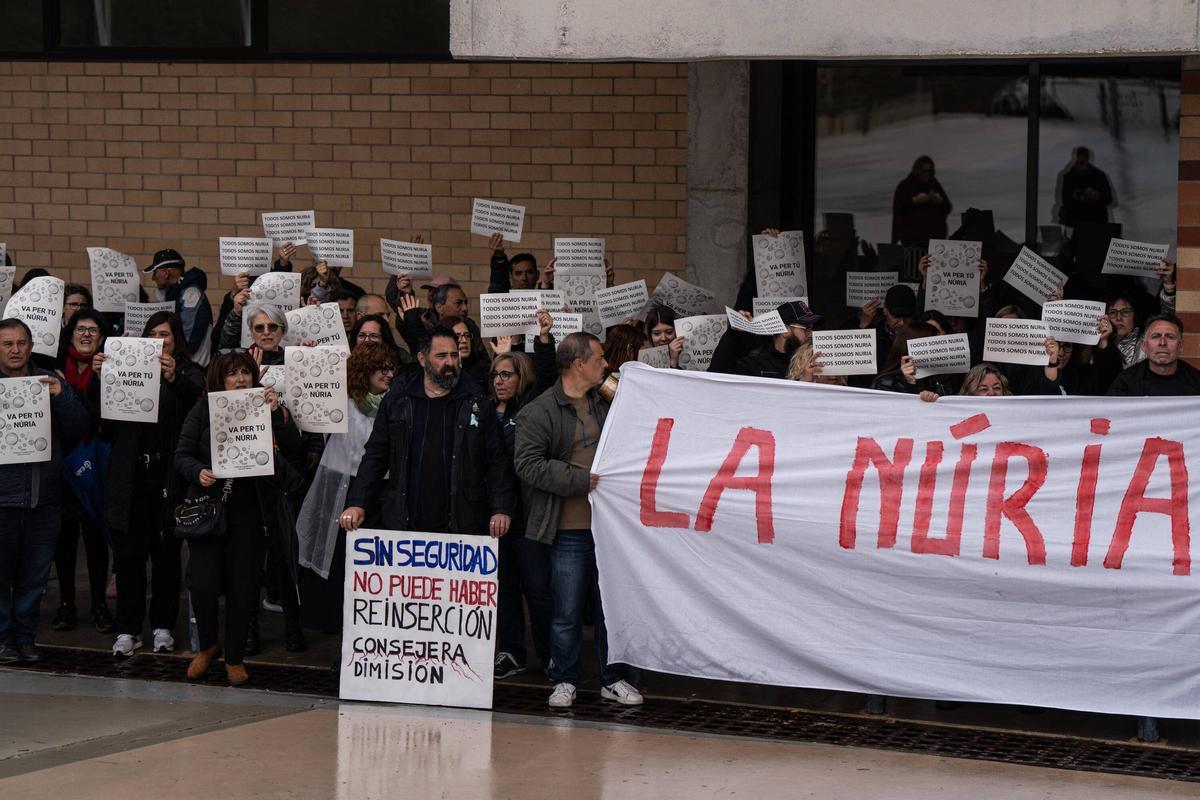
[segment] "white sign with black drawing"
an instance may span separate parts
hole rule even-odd
[[[287,388],[287,405],[301,431],[313,433],[347,433],[347,384],[346,361],[349,353],[338,347],[286,347],[285,356],[285,380]]]
[[[657,285],[652,296],[653,303],[670,309],[678,316],[708,315],[717,307],[715,294],[708,290],[690,283],[667,271]]]
[[[300,304],[301,275],[297,273],[279,272],[270,272],[257,277],[250,288],[247,308],[256,304],[263,304],[275,306],[283,313],[297,309]],[[249,314],[242,313],[241,347],[248,348],[253,342],[249,326]]]
[[[758,294],[765,297],[808,295],[803,236],[803,231],[783,231],[778,236],[762,235],[753,235],[753,251]]]
[[[274,475],[274,457],[270,406],[266,403],[262,387],[209,393],[208,398],[212,471],[217,479],[263,476]]]
[[[929,259],[926,277],[926,297],[925,310],[936,310],[951,316],[974,317],[979,316],[980,266],[982,243],[977,241],[931,240],[929,244]]]
[[[33,336],[33,352],[56,359],[62,327],[64,281],[58,278],[43,276],[30,280],[10,298],[5,310],[6,317],[19,319],[29,327]]]
[[[51,438],[52,434],[50,388],[37,377],[0,378],[0,439],[4,446],[0,448],[0,464],[23,464],[49,462],[52,456]]]
[[[676,335],[684,338],[684,344],[679,359],[679,366],[684,369],[698,371],[706,371],[710,365],[718,343],[727,330],[729,323],[726,314],[687,317],[675,320]]]
[[[603,341],[605,337],[605,327],[599,318],[596,293],[605,286],[605,276],[601,273],[585,273],[560,276],[556,275],[555,282],[557,288],[563,291],[565,304],[568,309],[583,315],[584,323],[584,330],[597,336]]]
[[[150,423],[157,423],[159,414],[159,396],[163,340],[158,338],[110,337],[105,341],[104,350],[107,357],[101,369],[101,419]]]
[[[140,285],[137,266],[134,258],[107,247],[87,247],[90,267],[94,309],[104,313],[123,313],[127,302],[138,302]]]
[[[284,346],[298,346],[308,343],[312,346],[340,346],[348,351],[349,347],[341,317],[339,307],[336,301],[315,306],[308,305],[285,313],[288,324],[288,330],[284,340]]]

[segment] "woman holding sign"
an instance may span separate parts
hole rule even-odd
[[[188,666],[187,677],[196,681],[205,675],[222,648],[219,643],[219,598],[223,591],[226,599],[225,626],[225,668],[230,685],[239,686],[250,680],[243,663],[248,627],[259,601],[259,574],[269,539],[278,544],[294,543],[294,519],[289,494],[303,485],[304,454],[299,430],[273,388],[262,389],[270,411],[274,472],[270,476],[230,478],[219,481],[214,474],[210,435],[210,404],[215,393],[261,387],[258,364],[249,354],[242,352],[221,353],[208,368],[206,383],[210,401],[195,404],[184,422],[175,456],[175,469],[188,485],[188,497],[224,497],[225,535],[190,541],[187,580],[199,630],[200,650]],[[293,545],[287,566],[295,579],[295,550]]]

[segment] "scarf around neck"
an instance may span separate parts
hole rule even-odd
[[[357,408],[368,418],[374,418],[386,393],[366,394],[361,402],[356,403]]]
[[[81,392],[85,391],[88,384],[93,374],[92,358],[80,354],[74,346],[70,345],[68,349],[68,357],[66,361],[64,373],[67,381],[72,387]],[[85,366],[80,366],[81,361]]]

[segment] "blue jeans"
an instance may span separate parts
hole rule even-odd
[[[591,530],[558,530],[550,551],[550,585],[552,604],[552,614],[550,628],[551,680],[579,685],[581,679],[579,664],[582,641],[582,617],[585,603],[590,596],[595,622],[595,646],[602,686],[627,678],[627,668],[622,664],[609,665],[607,655],[607,639],[599,588],[594,545]]]
[[[60,508],[56,505],[47,505],[34,509],[0,508],[0,643],[13,645],[33,642],[37,631],[40,605],[53,560],[60,527]]]

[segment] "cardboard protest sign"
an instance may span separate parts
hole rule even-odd
[[[1068,277],[1027,247],[1022,247],[1016,259],[1005,274],[1004,281],[1013,286],[1024,295],[1040,305],[1045,303],[1051,294],[1058,292],[1066,283]]]
[[[959,374],[968,372],[971,367],[971,358],[968,334],[955,334],[923,337],[908,340],[908,353],[912,358],[916,367],[916,379],[942,374]]]
[[[627,318],[633,318],[640,321],[645,315],[650,301],[645,280],[638,280],[633,282],[596,290],[597,311],[602,325],[607,328],[620,323]]]
[[[380,239],[380,245],[382,265],[385,273],[396,275],[407,275],[418,278],[432,278],[432,245],[387,239]]]
[[[584,330],[597,336],[603,341],[605,337],[605,327],[600,319],[596,299],[596,293],[605,286],[605,276],[601,273],[580,273],[571,275],[555,276],[555,287],[563,292],[565,306],[570,310],[582,314],[584,321]]]
[[[11,297],[5,309],[5,317],[20,319],[30,328],[33,338],[33,352],[55,358],[58,354],[59,339],[61,334],[65,283],[61,279],[42,275],[29,281]]]
[[[752,299],[752,315],[756,318],[765,313],[777,310],[780,305],[791,302],[801,302],[808,306],[809,302],[807,296],[792,296],[790,297],[756,297]]]
[[[584,331],[584,315],[580,313],[568,312],[552,312],[552,325],[549,333],[553,340],[556,349],[564,337],[570,333]],[[524,345],[525,352],[530,353],[534,352],[535,346],[535,335],[525,336]]]
[[[851,329],[827,331],[813,331],[812,336],[812,346],[822,365],[821,374],[827,376],[874,375],[877,371],[877,332],[873,329]]]
[[[874,300],[882,303],[887,291],[898,283],[898,272],[869,272],[847,271],[846,276],[846,305],[851,308],[860,308]]]
[[[0,254],[0,319],[6,317],[3,312],[12,293],[15,277],[16,266],[3,266],[3,256]]]
[[[485,536],[360,529],[347,534],[340,695],[344,699],[490,708],[492,700],[497,613],[498,543]]]
[[[261,214],[264,232],[268,238],[272,240],[275,247],[281,247],[286,244],[303,245],[307,244],[306,235],[307,231],[316,227],[314,210],[305,211],[277,212],[265,212]]]
[[[149,319],[155,314],[162,312],[175,312],[176,304],[170,301],[141,303],[137,302],[131,302],[126,304],[124,312],[124,335],[141,337],[145,331],[145,327]]]
[[[52,435],[50,388],[37,377],[19,377],[15,378],[0,378],[0,442],[4,443],[0,450],[0,465],[49,462],[52,457],[51,439]]]
[[[988,318],[986,323],[983,360],[993,362],[1047,366],[1049,362],[1049,357],[1046,351],[1046,340],[1049,335],[1045,322],[1034,320],[1020,320],[993,318]]]
[[[306,233],[309,250],[315,260],[324,260],[331,267],[349,268],[353,266],[354,260],[354,233],[353,229],[335,228],[311,228]]]
[[[335,301],[317,306],[307,305],[285,313],[288,323],[288,331],[284,338],[284,346],[299,346],[311,341],[311,346],[337,346],[349,351],[349,346],[338,305]]]
[[[929,262],[926,275],[926,299],[925,310],[936,310],[951,316],[979,317],[980,270],[979,266],[982,250],[982,243],[977,241],[931,240],[929,244]]]
[[[552,312],[552,313],[564,309],[566,305],[563,291],[556,289],[535,289],[533,290],[510,290],[509,294],[526,295],[533,295],[538,298],[539,308]]]
[[[753,235],[753,253],[758,295],[767,297],[801,295],[808,295],[803,236],[803,231],[784,231],[777,236]]]
[[[670,367],[670,360],[669,345],[663,345],[654,347],[646,347],[642,348],[638,351],[637,360],[652,367],[665,369]]]
[[[163,340],[157,338],[111,337],[105,340],[104,351],[107,356],[101,369],[101,419],[151,423],[158,422]]]
[[[1087,345],[1096,345],[1099,341],[1098,320],[1105,315],[1106,307],[1104,303],[1099,301],[1073,300],[1046,302],[1042,308],[1042,320],[1045,324],[1049,335],[1058,341]]]
[[[250,288],[247,308],[255,304],[265,304],[274,306],[284,313],[297,309],[300,305],[301,273],[269,272],[255,279]],[[249,347],[253,342],[249,326],[249,314],[243,313],[241,327],[241,347]]]
[[[730,324],[725,314],[688,317],[676,320],[675,325],[676,335],[684,338],[684,344],[679,359],[679,368],[696,371],[706,371],[711,363],[716,347]]]
[[[1114,238],[1110,242],[1102,270],[1102,274],[1115,274],[1132,275],[1157,279],[1157,270],[1169,251],[1169,244],[1157,244]]]
[[[259,276],[272,270],[273,246],[271,238],[235,237],[219,237],[219,255],[222,275],[231,276],[245,274],[251,276]]]
[[[274,475],[274,460],[271,415],[270,407],[265,401],[263,388],[210,392],[207,397],[210,426],[210,444],[213,463],[211,469],[217,479]]]
[[[717,306],[715,294],[703,288],[690,283],[666,271],[652,294],[652,303],[671,309],[678,316],[689,316],[710,314]]]
[[[285,376],[287,405],[301,432],[322,433],[344,433],[348,431],[347,412],[347,380],[346,363],[349,352],[339,347],[299,347],[286,347],[285,354]]]
[[[753,321],[748,321],[740,313],[726,306],[725,313],[730,327],[748,333],[761,336],[769,336],[786,332],[787,328],[777,311],[770,311],[754,316]]]
[[[508,293],[486,293],[479,296],[480,335],[484,337],[526,335],[536,335],[539,329],[537,315],[539,309],[538,297],[529,295],[515,295]]]
[[[88,247],[87,252],[89,259],[94,309],[104,313],[123,313],[127,302],[138,302],[140,285],[138,270],[135,260],[130,256],[109,248],[101,247]]]
[[[604,256],[605,250],[605,240],[601,238],[554,238],[555,276],[584,273],[605,272]]]
[[[524,206],[503,203],[479,198],[474,198],[470,229],[471,233],[488,237],[495,233],[501,233],[507,241],[521,242],[525,210]]]

